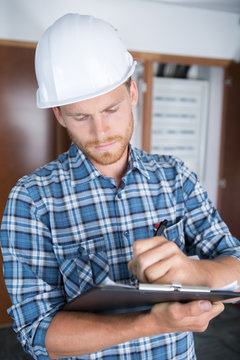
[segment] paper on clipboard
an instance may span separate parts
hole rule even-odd
[[[167,284],[139,284],[136,287],[127,285],[118,284],[110,281],[106,284],[97,285],[90,290],[78,296],[74,299],[64,306],[63,310],[72,311],[99,312],[109,313],[130,312],[144,310],[151,308],[155,304],[161,302],[170,302],[174,301],[185,302],[197,300],[208,300],[213,302],[218,301],[236,302],[240,301],[240,295],[237,291],[239,288],[237,282],[230,284],[230,288],[234,289],[233,291],[228,289],[220,289],[214,290],[206,287],[192,286],[183,286],[179,283]]]

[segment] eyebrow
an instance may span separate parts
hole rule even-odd
[[[103,112],[115,107],[121,104],[124,100],[124,98],[119,101],[108,106],[99,112],[102,113],[103,113]],[[66,111],[65,116],[88,116],[92,114],[82,113],[84,112],[75,113],[71,113],[67,112]]]

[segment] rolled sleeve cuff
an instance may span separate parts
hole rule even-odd
[[[34,359],[39,360],[50,360],[46,349],[45,342],[46,333],[51,322],[53,318],[60,309],[55,310],[48,314],[47,314],[42,318],[37,320],[29,326],[25,327],[19,331],[13,326],[14,330],[18,333],[18,339],[21,343],[24,350],[31,355]]]

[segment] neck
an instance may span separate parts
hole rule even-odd
[[[128,157],[128,149],[126,149],[126,150],[122,156],[119,160],[112,164],[106,165],[102,165],[92,161],[92,163],[99,172],[104,176],[114,178],[118,187],[120,186],[122,178],[125,175],[127,167]]]

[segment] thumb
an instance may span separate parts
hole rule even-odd
[[[129,261],[128,264],[128,270],[131,272],[133,272],[133,259]]]

